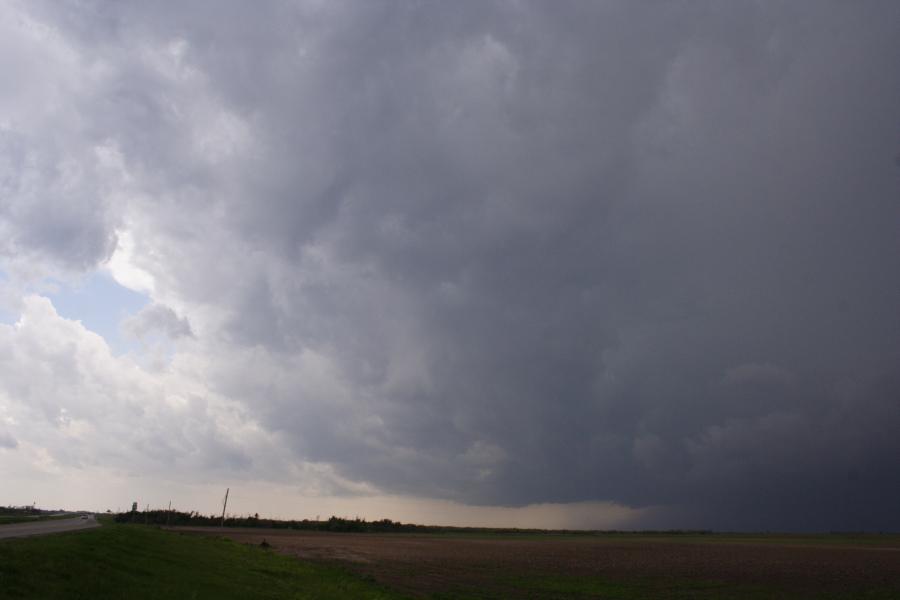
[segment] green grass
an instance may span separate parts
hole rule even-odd
[[[347,599],[388,599],[401,597],[371,582],[339,568],[308,564],[255,546],[244,545],[222,539],[184,535],[136,525],[107,524],[92,530],[30,538],[0,541],[0,598],[93,599],[120,598],[151,599],[167,598],[204,599]]]
[[[16,515],[6,515],[0,516],[0,525],[20,523],[26,523],[40,521],[66,519],[78,518],[79,515],[75,514],[70,514],[66,515],[42,515],[38,516]]]

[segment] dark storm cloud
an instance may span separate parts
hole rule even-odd
[[[154,174],[153,185],[177,200],[153,209],[158,278],[187,304],[214,305],[228,316],[214,339],[223,357],[210,385],[247,403],[268,429],[285,433],[300,458],[332,463],[343,476],[395,492],[505,505],[592,500],[671,507],[660,525],[765,528],[898,528],[900,429],[900,174],[893,160],[900,145],[900,13],[895,3],[449,3],[379,2],[255,5],[219,2],[166,10],[157,5],[92,4],[103,25],[84,12],[45,13],[89,49],[136,38],[160,45],[184,42],[180,60],[202,76],[203,91],[249,130],[252,150],[216,165],[186,155],[163,100],[180,103],[139,72],[123,77],[100,122],[116,137],[127,160]],[[251,348],[256,359],[235,370],[227,354]],[[223,231],[228,243],[206,252],[212,230]],[[303,357],[320,356],[329,366],[310,368]]]

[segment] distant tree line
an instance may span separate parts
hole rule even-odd
[[[0,516],[11,516],[34,515],[50,514],[52,511],[42,509],[31,506],[0,506]]]
[[[332,532],[385,533],[443,533],[536,534],[591,535],[599,533],[612,534],[633,532],[615,531],[557,530],[510,528],[470,527],[439,526],[404,523],[387,519],[369,521],[359,517],[351,519],[332,516],[326,520],[287,520],[260,518],[258,514],[242,516],[230,515],[225,518],[225,527],[263,528]],[[222,515],[205,515],[195,511],[184,512],[163,510],[119,513],[115,516],[115,522],[155,525],[217,527],[222,525]],[[712,532],[705,530],[672,530],[656,532],[639,532],[645,534],[659,533],[672,534],[707,534]]]
[[[471,528],[418,525],[385,519],[369,521],[359,517],[351,519],[332,516],[327,520],[285,520],[260,518],[258,514],[242,516],[227,515],[223,524],[227,527],[266,528],[337,532],[367,532],[378,533],[401,532],[479,531],[488,532],[536,532],[540,530],[488,528]],[[187,512],[162,510],[135,511],[115,514],[115,522],[178,526],[202,526],[217,527],[222,525],[222,516],[213,514],[205,515],[195,511]]]

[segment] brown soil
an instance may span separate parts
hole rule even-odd
[[[506,598],[519,595],[508,583],[516,578],[551,576],[600,578],[611,581],[710,581],[777,591],[792,597],[815,597],[820,593],[854,596],[865,591],[900,590],[900,546],[894,543],[875,545],[745,542],[730,540],[679,540],[677,536],[664,538],[607,536],[517,538],[513,536],[484,537],[428,535],[327,533],[250,529],[177,528],[181,531],[227,537],[243,543],[260,544],[264,539],[277,551],[309,560],[340,563],[383,584],[417,597],[437,592],[491,592]]]

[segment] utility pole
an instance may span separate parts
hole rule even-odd
[[[222,515],[221,526],[224,527],[225,521],[225,517],[229,492],[231,488],[227,488],[225,498],[223,504],[223,510]]]
[[[168,527],[170,522],[171,508],[171,501],[170,499],[168,507],[167,514],[166,526]]]

